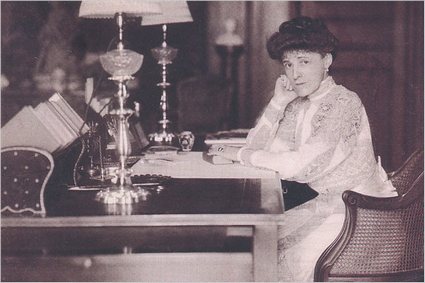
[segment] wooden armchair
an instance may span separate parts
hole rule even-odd
[[[379,198],[367,196],[351,191],[345,191],[342,196],[346,207],[345,221],[342,230],[336,239],[323,253],[316,264],[314,281],[416,281],[423,282],[424,276],[424,193],[423,148],[413,153],[401,167],[402,168],[389,175],[400,196],[388,198]]]
[[[1,149],[2,172],[1,179],[1,215],[23,214],[30,215],[45,215],[44,194],[44,190],[54,168],[54,162],[51,154],[43,150],[30,147],[7,147]]]

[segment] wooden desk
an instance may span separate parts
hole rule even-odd
[[[19,281],[277,281],[277,223],[282,218],[283,204],[279,180],[275,178],[266,178],[268,173],[259,171],[243,178],[232,178],[204,177],[186,178],[175,177],[165,184],[160,192],[150,188],[147,199],[129,207],[110,207],[94,201],[95,191],[64,191],[55,203],[47,207],[46,218],[2,217],[2,280]],[[175,162],[161,166],[153,163],[148,164],[158,167],[176,166]],[[185,172],[185,166],[180,163],[178,172]],[[116,215],[124,211],[129,215]],[[137,174],[143,170],[134,170]]]

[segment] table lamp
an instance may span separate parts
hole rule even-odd
[[[129,178],[131,173],[126,164],[127,159],[131,152],[131,147],[129,139],[129,135],[128,118],[132,115],[134,111],[125,107],[125,103],[129,95],[127,88],[127,81],[134,79],[132,75],[140,69],[143,61],[143,55],[131,50],[124,48],[123,39],[123,28],[125,17],[143,17],[156,14],[161,14],[161,8],[158,2],[131,0],[90,0],[82,1],[79,12],[79,17],[94,19],[105,18],[116,19],[119,31],[117,48],[106,53],[100,56],[100,62],[105,71],[112,75],[108,78],[118,85],[118,90],[115,96],[117,100],[115,109],[112,109],[109,114],[114,115],[118,122],[116,136],[117,151],[119,158],[119,167],[115,172],[117,179],[117,184],[112,186],[106,187],[101,189],[96,196],[96,200],[100,201],[107,204],[130,204],[139,200],[139,196],[145,192],[131,185]]]
[[[160,87],[162,92],[160,101],[161,119],[158,121],[159,127],[158,131],[150,134],[149,139],[151,146],[148,150],[155,152],[177,151],[178,147],[178,139],[176,134],[174,134],[170,127],[171,122],[168,117],[167,114],[169,107],[167,95],[167,88],[171,85],[167,80],[167,65],[172,63],[176,56],[178,51],[178,49],[171,47],[167,44],[167,24],[175,23],[192,22],[193,20],[188,5],[185,1],[166,1],[158,3],[161,5],[162,14],[152,14],[142,18],[141,26],[158,25],[162,25],[163,41],[161,45],[152,49],[151,48],[152,55],[162,67],[162,81],[156,84]]]

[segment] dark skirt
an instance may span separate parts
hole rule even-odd
[[[293,181],[281,180],[285,211],[289,210],[306,202],[318,196],[318,192],[317,192],[304,183],[300,183]]]

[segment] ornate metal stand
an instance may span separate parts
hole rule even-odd
[[[177,54],[178,50],[167,45],[166,38],[167,25],[162,25],[163,33],[163,41],[162,45],[151,50],[153,56],[158,62],[158,64],[162,65],[162,81],[157,84],[161,89],[162,93],[160,103],[160,107],[162,114],[162,119],[158,121],[160,126],[158,131],[149,135],[149,140],[151,144],[150,150],[157,151],[174,151],[178,149],[178,140],[177,136],[173,132],[170,127],[171,122],[168,118],[167,113],[169,106],[167,96],[167,88],[171,85],[167,80],[167,65],[172,63]]]
[[[215,48],[217,52],[221,58],[221,72],[223,79],[229,83],[229,90],[231,97],[230,109],[229,113],[232,113],[229,117],[229,128],[233,129],[239,127],[239,106],[238,67],[238,60],[243,52],[243,46],[241,45],[232,46],[216,45]]]
[[[117,130],[115,134],[115,139],[117,147],[117,151],[119,158],[119,166],[115,173],[117,178],[117,183],[109,187],[100,190],[96,196],[96,200],[100,201],[107,204],[130,204],[139,201],[139,197],[140,189],[132,186],[130,179],[131,172],[127,165],[127,159],[131,152],[131,146],[129,138],[129,131],[128,118],[135,112],[125,107],[125,103],[129,95],[127,88],[127,82],[135,78],[131,76],[140,69],[143,61],[143,56],[131,50],[125,49],[122,42],[122,31],[123,17],[122,13],[118,13],[117,17],[117,21],[119,29],[119,42],[116,49],[108,52],[99,57],[103,68],[112,75],[109,79],[115,82],[118,86],[118,90],[116,97],[118,104],[117,109],[111,110],[109,114],[115,116],[118,123]]]

